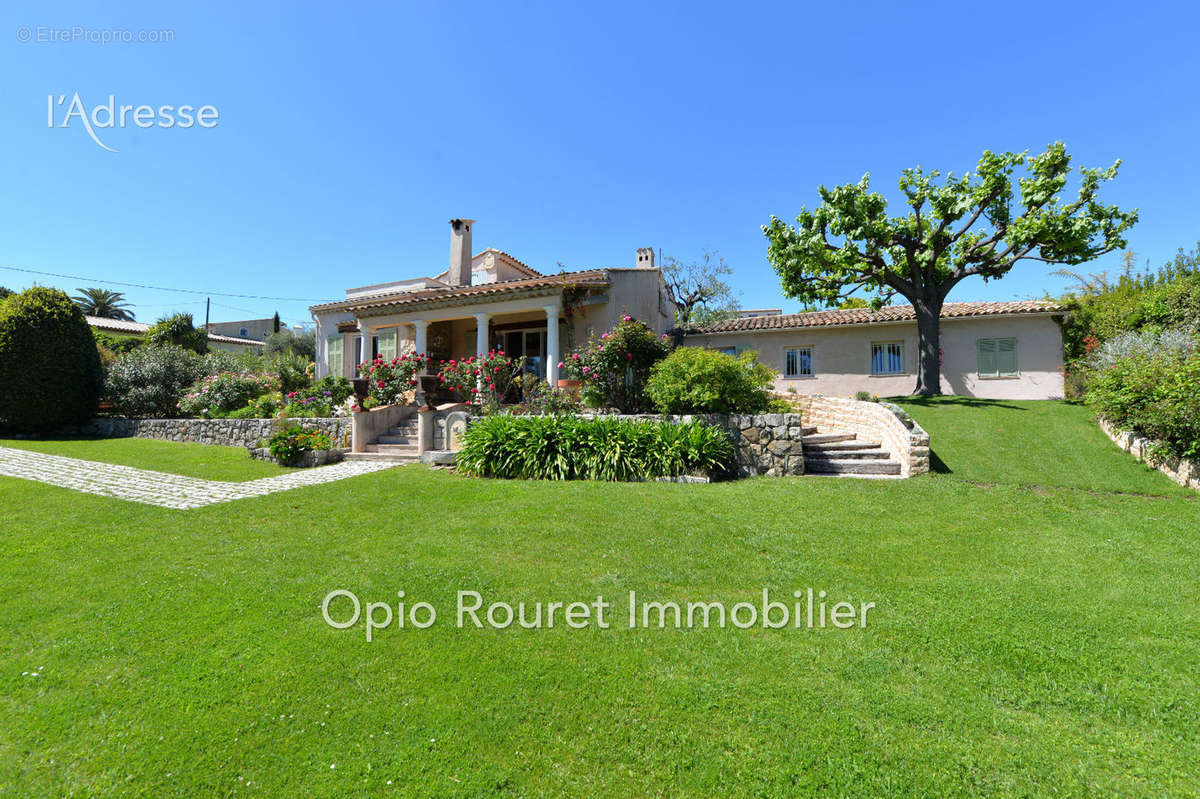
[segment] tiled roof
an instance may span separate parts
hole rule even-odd
[[[912,305],[884,306],[876,312],[866,308],[843,309],[731,319],[689,330],[693,334],[736,332],[752,332],[770,330],[912,321],[916,318]],[[1048,313],[1062,310],[1061,306],[1053,301],[1031,301],[945,303],[941,315],[942,319],[980,316],[1035,313]]]
[[[395,307],[419,306],[425,304],[442,304],[456,300],[488,300],[516,294],[544,292],[570,285],[608,286],[609,280],[606,270],[596,269],[469,286],[401,292],[390,295],[355,298],[312,306],[310,310],[314,312],[336,310],[359,311]]]
[[[542,273],[534,269],[505,251],[490,247],[473,257],[478,258],[482,255],[488,252],[492,252],[507,259],[512,264],[526,271],[532,276],[541,276]]]
[[[140,334],[146,332],[150,329],[150,325],[144,323],[91,316],[84,316],[89,325],[98,329],[126,333]],[[234,337],[209,332],[207,338],[211,341],[236,344],[262,346],[264,342],[253,339]]]

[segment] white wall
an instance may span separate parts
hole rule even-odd
[[[758,351],[760,361],[781,373],[775,384],[777,392],[786,393],[791,386],[799,393],[849,397],[862,390],[882,397],[908,395],[915,390],[917,363],[917,331],[915,322],[898,323],[688,336],[684,345]],[[1063,397],[1063,351],[1060,326],[1048,314],[947,319],[942,320],[942,389],[944,393],[998,399],[1046,399]],[[977,374],[977,338],[1017,337],[1018,377],[982,378]],[[904,347],[904,374],[879,377],[871,374],[871,343],[902,340]],[[812,347],[814,378],[783,378],[785,348]]]

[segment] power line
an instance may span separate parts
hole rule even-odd
[[[48,276],[79,281],[87,283],[96,283],[138,288],[173,292],[247,299],[268,300],[284,302],[322,302],[324,299],[314,298],[276,297],[178,288],[174,288],[85,277],[0,265],[0,269],[18,272]]]

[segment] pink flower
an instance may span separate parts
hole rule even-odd
[[[626,315],[621,318],[625,322],[631,322],[633,321],[633,317],[629,315]]]
[[[557,368],[563,368],[564,366],[564,362],[560,361],[557,364]]]
[[[626,354],[627,360],[632,361],[633,357],[632,353],[627,352]]]

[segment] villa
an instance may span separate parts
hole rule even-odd
[[[526,370],[555,384],[561,357],[593,333],[602,333],[616,324],[622,314],[632,315],[660,333],[672,327],[675,309],[651,248],[638,249],[636,266],[543,274],[502,251],[490,247],[472,256],[472,219],[452,219],[449,268],[437,275],[348,289],[344,299],[311,307],[316,324],[318,376],[329,374],[354,376],[357,364],[380,355],[387,359],[406,352],[425,353],[439,360],[459,359],[500,348],[511,356],[526,356]]]
[[[526,356],[526,370],[555,384],[561,357],[592,335],[612,328],[623,314],[632,315],[660,334],[673,328],[674,304],[651,248],[637,249],[635,266],[543,274],[501,250],[488,248],[472,255],[472,219],[452,219],[449,268],[437,275],[347,289],[344,299],[311,307],[317,328],[318,374],[355,376],[357,364],[380,355],[387,359],[406,352],[420,352],[442,361],[500,349],[512,356]],[[885,397],[912,393],[916,382],[917,328],[912,306],[887,306],[876,312],[866,308],[787,314],[773,308],[745,310],[732,319],[683,332],[683,344],[737,353],[750,350],[778,373],[775,391],[848,397],[860,391]],[[943,393],[995,399],[1042,399],[1063,397],[1062,307],[1047,301],[946,303],[942,314]]]

